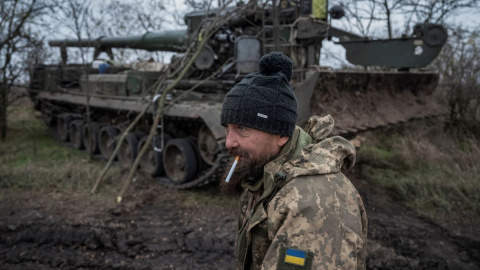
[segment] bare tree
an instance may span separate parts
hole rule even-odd
[[[475,31],[471,32],[458,27],[444,48],[440,56],[435,63],[436,68],[438,69],[442,77],[442,86],[447,96],[450,114],[449,119],[452,124],[473,128],[476,132],[480,131],[480,48],[480,31]]]
[[[426,22],[437,23],[444,23],[448,17],[460,10],[463,10],[473,8],[478,8],[479,4],[477,0],[451,0],[447,1],[441,0],[409,0],[407,1],[402,1],[405,8],[405,13],[414,15],[418,18]]]
[[[37,32],[33,30],[35,24],[40,18],[48,6],[47,1],[27,0],[4,0],[0,2],[0,60],[1,64],[0,81],[0,137],[3,142],[6,138],[7,124],[7,107],[9,104],[9,96],[12,91],[12,86],[20,80],[25,73],[25,65],[23,65],[31,54],[33,48],[41,47],[40,42],[40,38]]]
[[[212,7],[212,5],[214,1],[212,0],[185,0],[185,4],[190,8],[194,9],[195,10],[205,10]],[[219,1],[220,3],[220,0]]]
[[[363,35],[369,35],[373,26],[378,23],[385,23],[386,25],[388,36],[390,39],[392,36],[392,19],[397,12],[399,12],[398,9],[401,5],[401,0],[387,1],[389,0],[361,0],[357,1],[343,1],[340,3],[345,9],[348,15],[346,18],[349,24],[353,24],[356,29]]]
[[[166,11],[166,0],[160,1],[155,1],[141,0],[133,2],[128,2],[115,0],[95,4],[97,8],[95,8],[90,17],[95,28],[92,34],[95,36],[116,36],[139,35],[149,32],[160,32],[169,21],[174,19],[169,17]],[[133,60],[143,60],[151,58],[157,60],[161,57],[162,53],[158,52],[146,52],[143,50],[121,49],[113,49],[116,60],[124,62],[137,58]]]
[[[350,28],[354,29],[364,35],[379,35],[391,38],[396,34],[405,34],[412,30],[414,24],[421,22],[440,23],[445,23],[447,19],[460,11],[479,7],[478,0],[452,0],[448,1],[436,0],[369,0],[343,1],[336,2],[345,8],[347,16],[345,20]],[[374,30],[383,29],[379,34]],[[401,22],[396,24],[394,22]]]
[[[92,23],[90,19],[90,15],[92,8],[92,4],[90,0],[68,0],[64,1],[60,0],[53,0],[55,4],[54,12],[51,13],[51,19],[57,29],[65,28],[70,35],[74,35],[75,39],[79,41],[91,38],[91,33]],[[81,62],[86,63],[87,61],[87,52],[85,48],[79,48],[78,52],[80,53],[79,57]]]

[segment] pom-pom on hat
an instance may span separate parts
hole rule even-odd
[[[221,125],[232,124],[241,125],[274,134],[291,137],[295,128],[297,117],[297,102],[292,88],[289,83],[292,76],[293,62],[281,52],[272,52],[263,56],[259,62],[259,72],[249,74],[240,82],[233,87],[227,94],[223,102],[221,117]]]

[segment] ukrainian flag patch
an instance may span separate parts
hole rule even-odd
[[[286,251],[285,259],[285,263],[287,263],[299,266],[304,266],[305,264],[306,256],[306,252],[301,250],[291,248],[287,248]]]

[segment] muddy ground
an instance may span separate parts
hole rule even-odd
[[[212,185],[196,190],[182,191],[166,189],[151,180],[143,179],[135,183],[124,203],[119,205],[110,200],[106,202],[94,196],[80,196],[73,194],[41,194],[35,193],[9,194],[0,201],[0,269],[233,269],[233,250],[236,204],[218,196],[216,185]],[[372,186],[363,180],[359,172],[352,171],[349,176],[360,192],[366,206],[369,219],[369,232],[367,269],[480,269],[480,229],[476,226],[457,226],[452,222],[441,225],[426,218],[418,216],[392,199],[384,190]]]

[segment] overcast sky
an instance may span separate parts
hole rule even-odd
[[[330,41],[325,40],[323,43],[323,48],[320,62],[322,66],[330,66],[334,68],[338,68],[343,64],[349,64],[345,59],[345,51],[341,45],[337,45]],[[168,0],[170,1],[165,1],[165,6],[168,12],[164,12],[166,17],[162,25],[162,29],[168,30],[172,30],[181,28],[185,28],[185,26],[180,26],[174,22],[172,14],[179,11],[187,11],[187,8],[183,1]],[[471,10],[465,10],[458,12],[451,17],[449,22],[452,22],[456,24],[461,24],[472,29],[480,25],[480,20],[478,15]],[[372,33],[383,38],[387,36],[381,36],[383,31],[385,35],[386,26],[379,22]],[[332,20],[332,25],[339,28],[346,29],[346,19],[344,18],[340,20]],[[56,31],[55,38],[65,38],[65,36],[73,36],[73,34],[69,34],[64,31]],[[394,29],[398,29],[403,23],[401,18],[396,18],[394,21]],[[166,52],[162,58],[166,62],[168,62],[172,54]],[[330,1],[330,7],[334,5],[336,1]],[[349,29],[347,30],[355,32],[355,29]],[[136,33],[137,34],[141,34],[144,32]],[[105,0],[107,3],[109,0]],[[57,60],[51,60],[55,62]],[[411,32],[406,34],[411,34]]]

